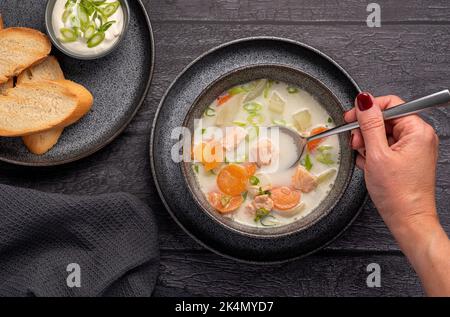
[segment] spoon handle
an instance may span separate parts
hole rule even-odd
[[[393,107],[383,111],[384,120],[389,120],[406,116],[420,112],[424,110],[438,106],[441,106],[449,102],[450,102],[450,94],[449,90],[444,90],[439,92]],[[308,138],[308,142],[321,138],[341,133],[359,128],[359,122],[354,122],[339,126]]]

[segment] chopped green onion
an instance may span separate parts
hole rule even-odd
[[[248,134],[247,137],[246,137],[248,141],[251,141],[255,139],[259,136],[260,131],[258,126],[252,126],[248,128],[247,129]]]
[[[80,5],[78,7],[78,17],[81,24],[81,26],[85,26],[89,25],[90,21],[89,15],[86,8],[84,6]]]
[[[203,135],[204,135],[207,129],[206,128],[202,128],[201,133]]]
[[[194,170],[198,175],[199,171],[199,167],[196,163],[193,167]]]
[[[210,107],[209,107],[205,110],[204,115],[208,117],[211,117],[215,116],[216,112],[215,110]]]
[[[323,153],[332,149],[334,147],[327,145],[322,145],[317,148],[317,150],[322,153]]]
[[[299,92],[299,89],[295,87],[288,87],[287,90],[289,94],[294,94]]]
[[[305,158],[304,165],[306,170],[309,171],[312,169],[313,165],[311,161],[311,159],[309,153],[307,153]]]
[[[87,44],[88,48],[92,48],[98,46],[105,38],[105,33],[101,32],[97,32],[88,40]]]
[[[228,89],[228,93],[232,96],[242,93],[247,92],[247,90],[241,86],[236,86],[234,87],[229,90]]]
[[[282,126],[286,126],[287,124],[286,120],[280,119],[282,120],[272,120],[272,123],[275,125]]]
[[[250,184],[254,186],[258,185],[260,182],[259,178],[258,178],[255,176],[251,176],[249,179]]]
[[[246,122],[238,121],[234,121],[231,123],[237,126],[244,127],[248,126],[247,125],[247,124]]]
[[[328,152],[324,152],[326,153],[321,153],[320,155],[316,156],[316,160],[321,163],[325,165],[331,165],[335,163],[333,159],[332,158],[332,154]]]
[[[270,211],[264,208],[260,208],[256,210],[256,212],[254,220],[256,222],[261,221],[261,220],[269,215]]]
[[[243,109],[249,113],[255,113],[261,110],[263,107],[260,103],[254,102],[249,102],[245,104],[244,103]]]
[[[265,217],[263,217],[260,221],[261,225],[265,227],[272,227],[280,224],[279,223],[279,222],[271,220],[268,219],[276,219],[275,217],[269,214]]]
[[[91,25],[88,26],[84,32],[84,38],[88,40],[94,36],[95,34],[95,26],[91,24]]]
[[[69,20],[70,16],[72,13],[73,12],[69,9],[66,9],[63,14],[62,16],[62,20],[64,24],[65,23]]]
[[[246,191],[242,193],[242,197],[245,201],[248,195],[248,192]]]
[[[251,114],[247,119],[248,123],[252,125],[256,125],[264,123],[265,119],[263,115],[261,114],[253,113],[255,114]]]
[[[264,97],[266,100],[269,96],[270,89],[272,88],[274,81],[272,80],[268,80],[268,82],[266,84],[264,91]]]
[[[118,1],[111,3],[105,6],[101,11],[104,16],[109,17],[116,13],[116,12],[120,5],[120,2]]]
[[[77,39],[77,34],[76,29],[65,28],[61,28],[60,30],[62,37],[62,41],[67,43],[70,42],[75,42]]]
[[[332,123],[333,121],[334,120],[330,117],[329,116],[327,121],[328,123]]]

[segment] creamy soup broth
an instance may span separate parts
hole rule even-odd
[[[309,144],[298,166],[290,167],[296,160],[296,148],[290,136],[281,133],[277,136],[267,135],[264,127],[283,125],[291,128],[306,136],[334,127],[333,121],[322,105],[309,93],[299,88],[286,83],[262,79],[232,88],[216,99],[207,109],[196,127],[192,150],[194,158],[192,165],[199,186],[212,207],[220,214],[244,225],[255,227],[273,227],[286,225],[298,220],[312,212],[327,196],[334,184],[339,167],[340,153],[339,139],[336,135]],[[222,148],[222,159],[210,160],[205,159],[208,153],[216,154]]]

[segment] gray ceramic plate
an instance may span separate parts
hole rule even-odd
[[[198,242],[219,254],[245,262],[262,263],[282,262],[310,254],[328,244],[347,228],[357,215],[365,199],[366,193],[362,172],[354,168],[354,154],[348,150],[344,150],[341,162],[341,169],[335,188],[327,200],[305,220],[285,227],[263,231],[237,226],[216,215],[206,207],[201,195],[192,195],[198,191],[191,176],[183,164],[176,164],[171,159],[170,153],[172,147],[177,141],[170,138],[172,129],[183,125],[190,126],[192,119],[200,114],[211,100],[222,91],[238,83],[265,77],[289,82],[300,86],[316,96],[327,107],[330,114],[337,123],[342,123],[343,110],[350,109],[355,97],[360,90],[348,74],[330,58],[317,50],[297,42],[275,38],[252,38],[235,41],[216,48],[202,56],[187,67],[171,86],[161,102],[153,127],[151,143],[151,160],[154,176],[160,195],[168,210],[179,225]],[[342,135],[341,146],[345,147],[349,135]]]
[[[154,64],[154,40],[150,21],[146,11],[141,1],[130,1],[130,22],[126,37],[115,51],[104,58],[92,61],[81,61],[66,56],[54,49],[52,53],[57,57],[65,74],[66,78],[82,84],[93,93],[95,101],[91,112],[78,123],[66,129],[57,145],[50,151],[42,156],[33,155],[27,151],[20,138],[0,138],[0,160],[16,164],[34,166],[46,166],[63,164],[83,158],[94,153],[108,144],[123,131],[135,115],[145,99],[152,79]],[[45,14],[46,2],[41,0],[18,1],[14,0],[1,0],[1,10],[6,26],[17,26],[30,27],[45,32]]]

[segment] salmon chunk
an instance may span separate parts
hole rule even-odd
[[[252,147],[251,152],[251,158],[252,162],[255,162],[259,167],[264,166],[270,165],[273,159],[275,159],[276,152],[275,148],[272,143],[269,139],[262,139],[257,142],[257,144]]]
[[[298,167],[295,173],[292,178],[292,186],[296,189],[301,191],[305,193],[308,193],[312,191],[318,186],[318,182],[317,177],[308,172],[303,166],[298,166]]]
[[[226,151],[229,151],[234,149],[244,140],[247,135],[247,130],[241,127],[227,127],[224,132],[224,136],[222,140],[222,144]]]
[[[246,207],[247,212],[252,213],[250,214],[255,214],[258,209],[263,209],[267,211],[271,211],[274,207],[274,203],[272,199],[271,199],[269,195],[261,195],[255,197],[252,203],[248,204]]]

